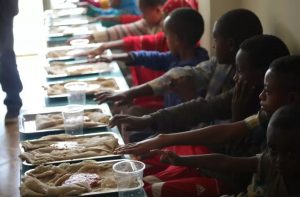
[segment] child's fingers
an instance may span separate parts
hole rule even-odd
[[[116,115],[110,120],[112,121],[110,121],[108,126],[111,127],[113,127],[127,122],[129,117],[128,115]]]

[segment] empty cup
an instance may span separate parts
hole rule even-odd
[[[125,160],[114,164],[113,169],[115,176],[117,182],[118,188],[119,197],[142,197],[146,196],[145,192],[143,189],[143,172],[145,168],[145,164],[142,162],[134,160]]]
[[[87,83],[83,82],[72,82],[65,84],[64,87],[66,90],[68,94],[68,104],[71,105],[75,104],[76,105],[85,105],[86,101],[86,95]]]
[[[84,114],[84,110],[82,105],[67,105],[62,112],[62,113],[64,124],[65,133],[71,135],[82,135],[83,133]]]

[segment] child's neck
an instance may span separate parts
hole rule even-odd
[[[196,47],[181,47],[181,50],[180,50],[178,55],[181,62],[182,61],[189,60],[194,59],[195,59],[195,58],[197,54],[197,52]]]

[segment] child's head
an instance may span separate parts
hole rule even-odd
[[[163,5],[165,4],[166,0],[139,0],[139,7],[142,13],[144,19],[151,25],[157,25],[162,21],[163,17]]]
[[[300,55],[294,55],[292,56],[288,56],[280,58],[272,62],[268,70],[265,75],[264,84],[264,88],[259,97],[261,101],[261,108],[270,115],[271,115],[281,106],[293,103],[300,103]]]
[[[164,16],[166,16],[172,12],[173,11],[179,8],[191,8],[195,10],[198,10],[198,5],[197,0],[167,0],[163,7]]]
[[[173,54],[177,54],[177,51],[181,48],[193,47],[197,44],[201,37],[203,33],[204,29],[204,21],[200,13],[192,9],[188,8],[179,8],[174,11],[165,18],[163,25],[168,45],[170,50]]]
[[[284,178],[286,180],[293,180],[295,181],[300,179],[300,145],[299,141],[300,135],[300,105],[294,104],[290,105],[284,106],[279,109],[273,114],[268,126],[267,133],[267,143],[271,161],[274,165],[278,171]]]
[[[290,54],[288,49],[284,42],[275,36],[269,35],[259,35],[247,39],[241,44],[236,56],[236,72],[234,78],[235,82],[241,81],[245,81],[255,87],[259,87],[258,91],[261,91],[263,86],[264,76],[272,61],[280,57],[286,56]]]
[[[215,54],[219,63],[224,64],[234,64],[235,56],[238,50],[241,43],[246,39],[256,35],[261,35],[263,31],[261,23],[258,17],[252,12],[248,10],[244,9],[235,9],[237,10],[232,10],[226,13],[219,18],[216,22],[214,26],[213,33],[214,42],[213,46],[215,50]]]

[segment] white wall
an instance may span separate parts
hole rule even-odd
[[[39,0],[19,0],[19,13],[14,19],[14,38],[15,40],[14,45],[15,51],[17,55],[22,55],[35,54],[40,52],[41,48],[45,47],[46,42],[44,34],[45,35],[43,27],[43,2]]]
[[[275,35],[284,40],[293,54],[300,53],[300,10],[300,0],[225,0],[198,0],[200,7],[199,11],[203,15],[206,25],[205,33],[202,39],[202,44],[212,55],[211,44],[211,31],[215,20],[220,16],[230,9],[241,8],[246,8],[251,10],[258,15],[263,25],[264,29],[264,33],[269,34]]]

